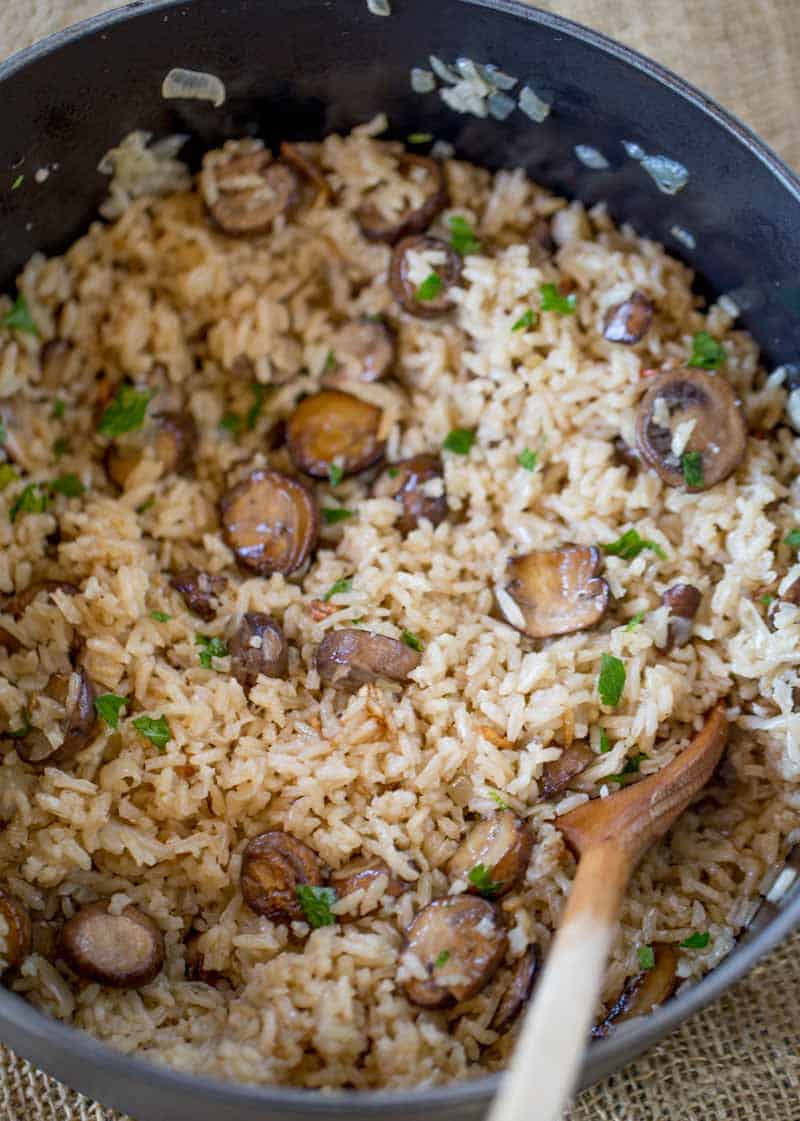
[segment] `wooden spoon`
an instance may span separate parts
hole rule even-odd
[[[624,892],[630,876],[647,850],[665,834],[697,793],[710,779],[726,745],[728,725],[722,703],[713,709],[695,740],[661,771],[606,798],[596,798],[559,818],[556,824],[579,859],[574,883],[533,1004],[520,1033],[512,1063],[490,1112],[489,1121],[557,1121],[575,1084],[599,994]]]

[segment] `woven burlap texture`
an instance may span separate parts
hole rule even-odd
[[[800,933],[785,944],[713,1006],[692,1018],[660,1045],[610,1079],[580,1096],[568,1118],[574,1121],[800,1121]],[[745,120],[792,165],[800,168],[800,128],[797,115],[800,95],[800,0],[564,0],[558,3],[541,0],[539,6],[577,20],[621,40],[679,72]],[[119,1116],[76,1094],[0,1046],[0,1121],[115,1121]],[[0,0],[0,58],[70,23],[116,6],[108,0]]]

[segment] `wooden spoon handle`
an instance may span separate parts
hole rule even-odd
[[[586,852],[580,861],[569,899],[532,1004],[515,1047],[514,1057],[489,1114],[489,1121],[558,1121],[578,1075],[615,930],[622,897],[632,868],[630,858],[625,851],[610,843]]]

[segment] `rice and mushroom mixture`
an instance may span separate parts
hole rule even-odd
[[[711,786],[634,876],[598,1014],[599,1035],[634,1011],[649,970],[663,974],[656,1002],[727,954],[797,833],[800,718],[793,712],[800,644],[795,524],[797,441],[784,422],[784,374],[765,379],[752,338],[737,329],[729,300],[704,308],[685,266],[595,209],[555,198],[521,174],[411,155],[365,128],[269,156],[256,141],[229,142],[193,181],[171,143],[148,149],[137,134],[108,157],[117,173],[105,215],[61,257],[29,261],[0,333],[0,393],[7,462],[0,467],[1,715],[0,941],[6,984],[44,1010],[117,1046],[187,1070],[243,1081],[360,1088],[446,1081],[502,1065],[576,867],[554,822],[560,813],[657,771],[689,742],[714,702],[725,697],[733,728],[726,757]]]

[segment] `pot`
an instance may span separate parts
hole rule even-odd
[[[524,167],[538,182],[590,204],[605,199],[614,218],[663,243],[694,267],[712,293],[731,293],[770,365],[792,362],[800,350],[800,181],[739,122],[683,81],[634,52],[571,22],[507,0],[391,0],[392,15],[374,16],[363,0],[164,0],[139,2],[44,41],[0,66],[0,163],[9,182],[24,174],[26,189],[0,193],[0,279],[7,287],[33,251],[59,252],[86,228],[107,188],[97,166],[102,155],[133,129],[190,134],[189,159],[230,136],[257,133],[272,145],[285,138],[319,138],[387,112],[392,137],[424,131],[451,142],[461,157],[491,166]],[[439,1088],[355,1094],[241,1086],[185,1075],[115,1052],[89,1036],[44,1016],[14,994],[0,987],[0,1039],[30,1060],[84,1094],[144,1121],[276,1121],[281,1118],[422,1121],[435,1112],[442,1121],[472,1121],[484,1115],[498,1082],[495,1075]],[[582,1074],[584,1086],[617,1070],[735,982],[800,922],[800,890],[788,865],[745,936],[716,970],[646,1018],[622,1025],[611,1038],[591,1045]],[[408,76],[413,66],[427,67],[430,53],[450,62],[463,56],[525,78],[554,108],[540,125],[517,110],[503,122],[455,113],[434,94],[413,93]],[[218,109],[207,101],[163,100],[162,79],[175,66],[214,73],[224,81],[228,97]],[[624,142],[679,162],[688,172],[687,184],[674,194],[664,193]],[[601,152],[609,167],[594,170],[575,155],[580,144]],[[50,169],[46,183],[35,180],[38,168]]]

